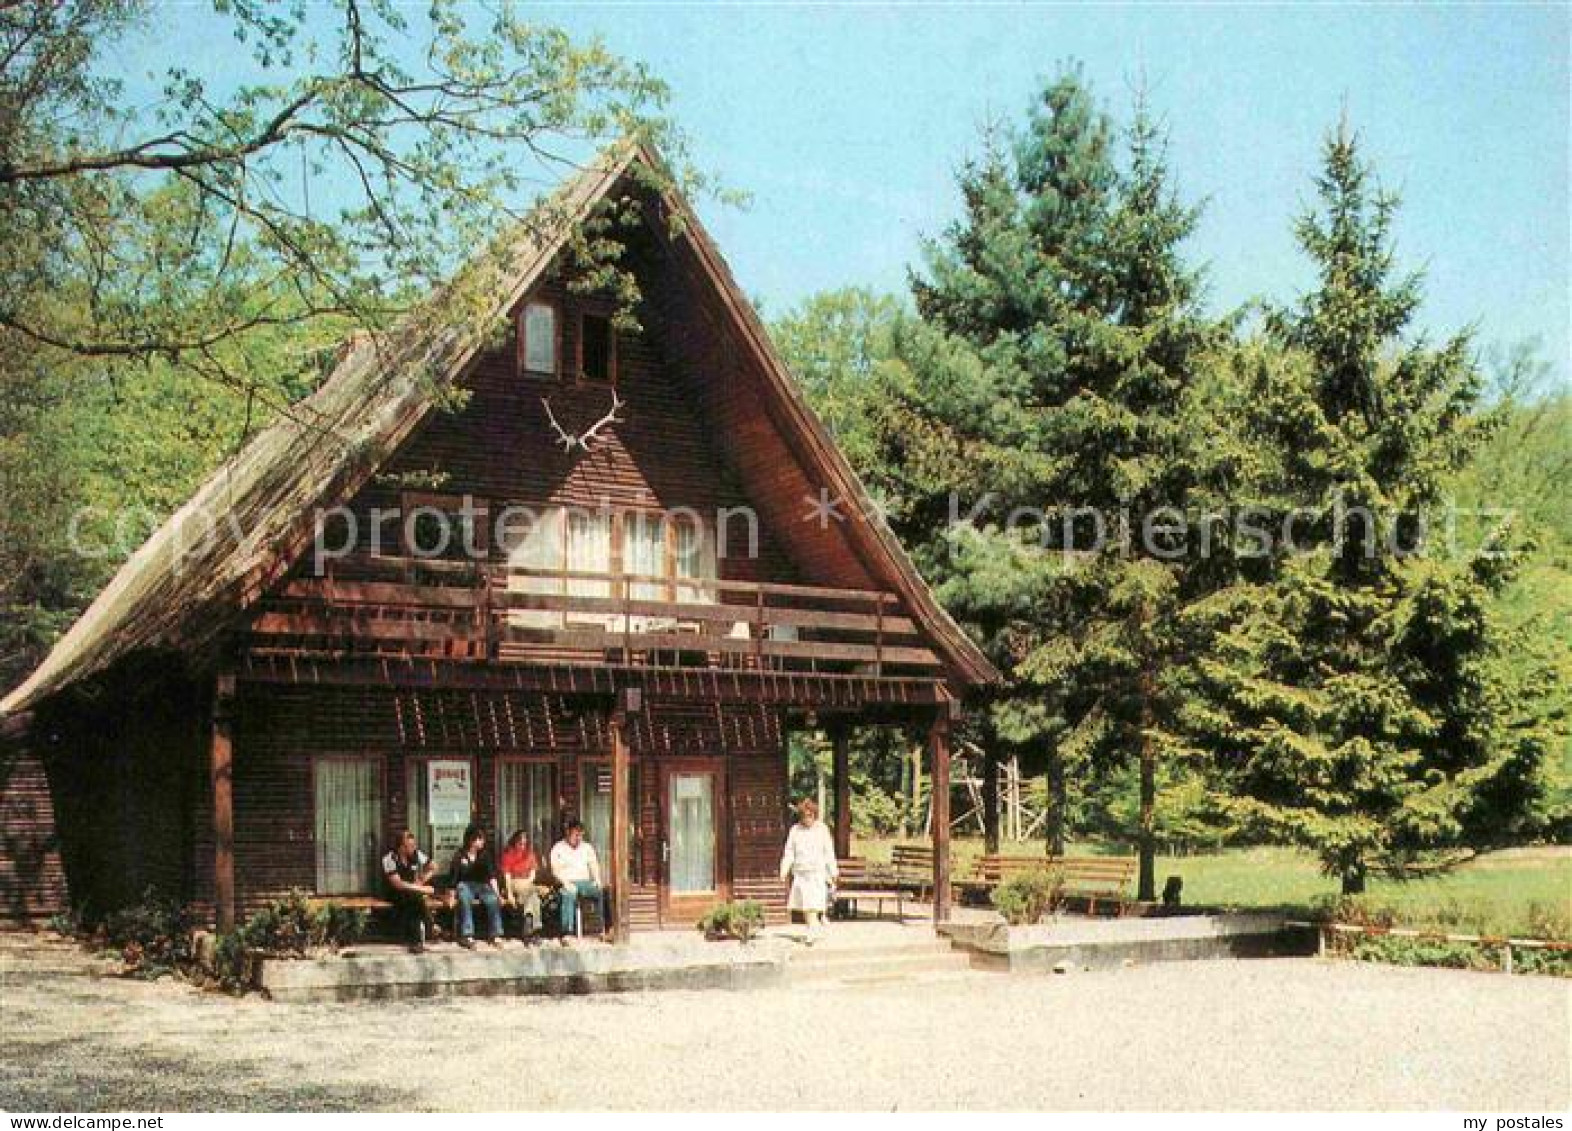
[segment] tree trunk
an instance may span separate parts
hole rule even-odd
[[[1342,874],[1342,894],[1346,896],[1363,894],[1366,889],[1366,868],[1361,862],[1345,869]]]
[[[1140,822],[1138,900],[1154,901],[1156,897],[1155,874],[1156,841],[1155,826],[1155,753],[1144,725],[1140,746]],[[1143,706],[1143,723],[1146,714]]]
[[[1049,753],[1048,768],[1048,805],[1049,809],[1046,825],[1049,856],[1062,857],[1065,852],[1065,844],[1067,799],[1065,767],[1061,750],[1056,747]]]
[[[991,747],[984,752],[982,763],[982,796],[985,853],[996,854],[1000,851],[1000,822],[998,778],[999,774],[999,761],[995,751]]]
[[[1138,901],[1149,902],[1156,901],[1155,865],[1156,849],[1155,807],[1156,795],[1156,752],[1151,737],[1153,720],[1154,678],[1151,653],[1151,611],[1143,602],[1139,614],[1143,656],[1139,682],[1139,745],[1140,807]]]

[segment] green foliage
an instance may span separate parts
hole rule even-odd
[[[1501,970],[1503,965],[1503,952],[1499,946],[1404,936],[1378,935],[1371,936],[1355,935],[1334,944],[1334,953],[1344,953],[1355,959],[1404,966],[1420,966],[1480,970]]]
[[[323,950],[334,951],[357,942],[364,936],[368,917],[366,910],[346,907],[331,900],[319,901],[298,888],[257,911],[234,931],[218,937],[215,947],[215,973],[221,985],[231,989],[243,989],[248,981],[250,955],[257,954],[279,957],[303,957]]]
[[[1482,970],[1501,970],[1504,966],[1506,946],[1501,940],[1510,933],[1496,929],[1479,909],[1453,901],[1434,907],[1417,922],[1406,920],[1395,908],[1360,897],[1343,896],[1319,904],[1317,917],[1324,921],[1368,928],[1370,933],[1333,932],[1328,939],[1331,952],[1362,960],[1412,966],[1430,966]],[[1572,952],[1555,948],[1512,947],[1512,968],[1519,973],[1572,977]],[[1512,937],[1566,943],[1571,929],[1566,911],[1531,902],[1526,912],[1526,929]],[[1382,933],[1397,927],[1434,933],[1418,936]],[[1482,941],[1475,942],[1442,936],[1476,936]]]
[[[1181,856],[1216,849],[1238,841],[1244,831],[1230,816],[1227,805],[1205,774],[1177,760],[1165,760],[1157,769],[1153,832],[1161,852]],[[1104,779],[1089,784],[1083,804],[1068,816],[1071,833],[1113,843],[1129,837],[1129,831],[1139,827],[1139,775],[1137,767],[1125,765],[1112,770]]]
[[[958,179],[965,215],[927,248],[925,269],[912,280],[918,321],[888,313],[893,359],[869,370],[879,395],[865,402],[856,428],[859,468],[944,601],[1011,680],[1009,688],[972,727],[980,744],[1012,748],[1038,766],[1050,754],[1081,779],[1132,759],[1159,736],[1169,711],[1159,671],[1174,669],[1189,646],[1170,613],[1210,583],[1183,563],[1120,547],[1116,537],[1087,551],[1093,526],[1112,531],[1114,515],[1186,506],[1207,434],[1193,425],[1208,418],[1191,400],[1202,387],[1216,330],[1198,311],[1199,280],[1179,253],[1198,215],[1175,198],[1161,135],[1142,105],[1122,133],[1094,101],[1075,70],[1066,70],[1046,87],[1023,129],[1011,140],[989,133],[981,156],[965,165]],[[811,372],[822,366],[822,356],[806,355],[799,364]]]
[[[1554,742],[1554,726],[1532,688],[1509,686],[1495,602],[1510,573],[1509,563],[1488,557],[1446,556],[1444,545],[1416,551],[1449,481],[1490,433],[1492,420],[1478,408],[1482,380],[1465,335],[1435,347],[1407,336],[1419,302],[1419,279],[1395,274],[1389,234],[1397,202],[1374,187],[1353,135],[1341,128],[1327,141],[1317,207],[1299,222],[1298,238],[1318,270],[1317,284],[1296,308],[1272,312],[1267,325],[1269,349],[1240,356],[1253,396],[1241,427],[1261,452],[1254,474],[1263,496],[1296,513],[1296,545],[1191,614],[1217,634],[1217,646],[1198,658],[1197,696],[1186,708],[1187,743],[1210,754],[1236,793],[1231,816],[1257,833],[1311,847],[1349,893],[1360,891],[1371,868],[1404,873],[1447,851],[1523,840],[1541,829],[1546,757]]]
[[[763,905],[754,899],[721,903],[710,909],[696,924],[697,929],[709,940],[734,939],[744,943],[749,942],[761,932],[765,922]]]
[[[994,907],[1008,924],[1015,926],[1035,924],[1060,904],[1063,885],[1062,870],[1045,867],[1041,870],[1022,873],[1008,877],[994,889],[992,896]]]
[[[149,978],[186,969],[191,963],[193,920],[181,905],[163,896],[153,887],[148,887],[137,901],[113,912],[105,919],[96,940],[120,956],[126,975]]]

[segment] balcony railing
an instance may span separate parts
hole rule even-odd
[[[369,556],[335,563],[328,576],[292,579],[262,603],[250,626],[248,646],[254,654],[387,656],[437,658],[474,662],[650,665],[879,676],[934,674],[941,665],[894,594],[877,591],[727,580],[525,569],[509,565]]]

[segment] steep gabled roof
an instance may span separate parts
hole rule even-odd
[[[441,292],[402,320],[384,339],[360,339],[317,391],[257,436],[218,471],[127,562],[28,679],[0,700],[0,715],[16,714],[139,650],[168,649],[207,654],[235,620],[308,547],[317,511],[350,499],[437,405],[434,390],[458,378],[486,345],[489,330],[505,318],[547,271],[577,226],[638,163],[662,171],[659,156],[643,146],[616,146],[536,210],[506,246],[483,308],[455,324]],[[998,681],[997,671],[936,602],[900,545],[871,505],[863,486],[805,400],[713,243],[680,191],[667,187],[663,204],[677,219],[674,238],[687,241],[765,377],[778,426],[793,431],[794,447],[812,461],[814,473],[835,496],[858,503],[845,531],[870,573],[901,594],[959,682],[971,685]]]

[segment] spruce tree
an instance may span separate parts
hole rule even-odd
[[[1154,896],[1152,798],[1156,761],[1170,714],[1164,676],[1183,640],[1171,630],[1169,611],[1190,592],[1191,563],[1172,537],[1147,538],[1143,520],[1169,506],[1183,512],[1196,463],[1188,402],[1205,362],[1212,331],[1197,310],[1198,281],[1180,254],[1197,215],[1175,199],[1159,133],[1143,106],[1126,136],[1126,161],[1117,160],[1118,133],[1072,70],[1049,86],[1008,156],[996,140],[960,176],[966,216],[929,249],[927,269],[913,284],[921,322],[898,339],[911,376],[892,396],[885,429],[893,513],[909,542],[922,546],[942,599],[985,640],[1011,684],[987,714],[988,737],[1047,753],[1052,784],[1050,847],[1063,851],[1064,780],[1135,760],[1143,765],[1141,897]],[[976,523],[935,536],[950,516],[953,489],[964,513],[986,494],[993,500]]]
[[[1361,892],[1372,867],[1401,873],[1445,850],[1487,844],[1522,828],[1538,800],[1547,732],[1540,719],[1519,726],[1500,676],[1501,641],[1492,621],[1491,598],[1511,563],[1491,556],[1450,555],[1434,531],[1445,484],[1489,430],[1489,417],[1479,412],[1480,377],[1466,333],[1433,347],[1414,331],[1421,280],[1395,270],[1391,233],[1397,200],[1374,185],[1356,138],[1344,125],[1327,138],[1314,208],[1297,223],[1298,241],[1316,268],[1316,284],[1295,308],[1273,313],[1258,349],[1244,351],[1251,388],[1241,426],[1262,457],[1256,488],[1268,500],[1277,546],[1263,576],[1238,582],[1208,606],[1225,628],[1216,650],[1198,659],[1207,698],[1186,711],[1191,736],[1216,755],[1238,797],[1235,811],[1262,831],[1306,845],[1349,894]]]

